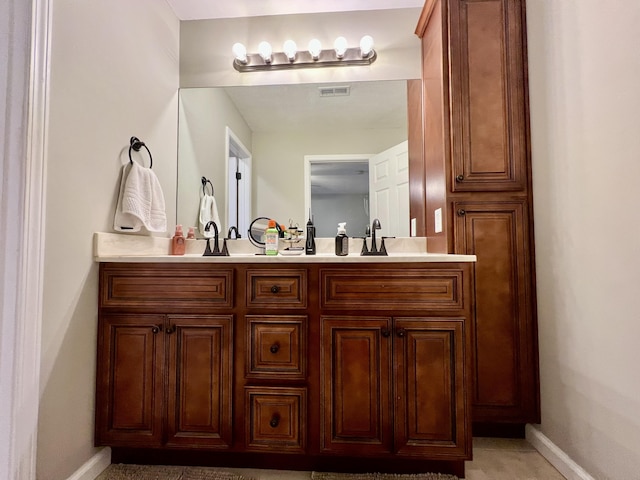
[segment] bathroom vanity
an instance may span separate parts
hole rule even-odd
[[[373,257],[320,255],[299,257],[243,255],[219,257],[152,255],[96,256],[100,263],[98,355],[95,444],[112,446],[112,462],[183,463],[313,470],[372,471],[442,471],[464,476],[464,460],[471,459],[471,323],[474,256],[419,254]]]

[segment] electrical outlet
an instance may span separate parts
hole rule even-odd
[[[442,223],[442,208],[437,208],[434,213],[435,225],[435,233],[441,233],[443,228]]]
[[[410,235],[411,237],[415,237],[417,234],[417,220],[416,218],[412,218],[411,220],[410,227]]]

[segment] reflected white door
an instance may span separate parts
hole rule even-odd
[[[372,222],[374,218],[380,219],[382,229],[376,235],[391,236],[389,232],[394,232],[394,236],[406,237],[410,236],[409,187],[408,140],[397,145],[376,155],[370,159],[369,173],[370,187],[370,217]]]

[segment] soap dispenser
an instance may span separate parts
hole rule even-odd
[[[315,234],[315,227],[310,216],[306,226],[305,255],[316,255]]]
[[[337,236],[335,238],[335,254],[338,256],[344,256],[348,255],[349,249],[349,239],[346,233],[346,221],[338,224]]]
[[[171,248],[171,255],[185,255],[185,237],[184,237],[182,225],[176,225],[175,233],[172,239]]]

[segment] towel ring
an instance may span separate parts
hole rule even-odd
[[[208,183],[211,189],[211,196],[215,195],[214,194],[214,188],[212,182],[205,177],[203,176],[201,179],[203,195],[205,195],[207,194],[206,190],[206,186]]]
[[[147,151],[149,155],[150,160],[150,164],[149,168],[152,169],[152,157],[151,153],[149,149],[144,142],[140,141],[137,137],[133,136],[130,139],[130,145],[128,154],[129,154],[130,163],[133,164],[131,153],[132,148],[138,153],[143,146]]]

